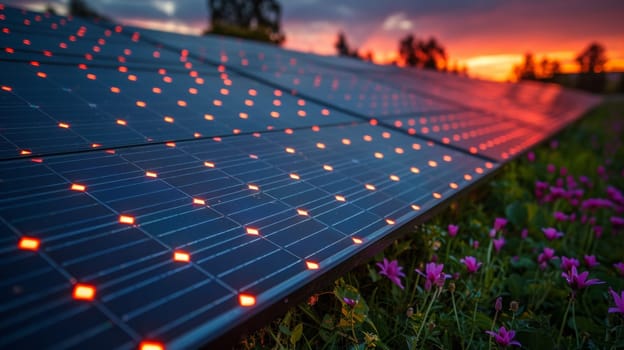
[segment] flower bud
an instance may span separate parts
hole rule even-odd
[[[496,312],[500,312],[502,309],[502,297],[498,297],[496,300],[495,304],[495,308]]]
[[[511,301],[510,303],[509,310],[515,313],[518,311],[519,307],[519,302],[517,301]]]

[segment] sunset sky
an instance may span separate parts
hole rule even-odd
[[[282,0],[282,26],[287,38],[284,47],[290,49],[327,55],[335,54],[334,45],[338,31],[344,31],[351,46],[359,48],[361,53],[371,50],[377,63],[388,63],[397,57],[398,40],[411,33],[420,38],[436,37],[447,50],[452,64],[468,65],[469,75],[487,79],[506,80],[510,78],[513,65],[521,62],[525,52],[532,51],[539,60],[544,56],[562,61],[564,71],[576,71],[575,56],[593,41],[598,41],[606,47],[609,60],[607,70],[624,72],[624,1],[618,0],[441,0],[437,1],[359,0]],[[88,4],[101,13],[122,23],[198,35],[208,24],[207,0],[85,0]],[[59,6],[69,1],[57,0],[0,0],[5,3],[39,10],[48,3]]]

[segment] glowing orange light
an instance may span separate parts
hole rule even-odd
[[[151,341],[142,341],[140,344],[139,349],[142,350],[165,350],[164,346],[160,343]]]
[[[326,148],[325,144],[319,142],[319,143],[316,144],[316,147],[320,149],[324,149]]]
[[[443,160],[447,162],[451,162],[452,161],[452,157],[448,155],[444,155],[443,158]]]
[[[204,117],[205,120],[212,121],[214,120],[214,116],[209,114],[205,114]]]
[[[320,268],[319,264],[315,262],[311,261],[306,261],[306,265],[308,269],[312,270],[316,270]]]
[[[437,162],[436,162],[432,160],[430,160],[429,162],[428,160],[428,165],[431,167],[435,167],[437,166]]]
[[[115,121],[117,122],[116,123],[119,125],[126,126],[127,124],[127,122],[125,120],[119,119]]]
[[[39,72],[38,71],[37,76],[41,78],[46,78],[47,76],[47,74],[43,72]]]
[[[365,188],[369,190],[373,191],[377,188],[373,185],[371,184],[367,184],[366,183]]]
[[[419,205],[413,204],[412,203],[411,207],[414,211],[418,211],[422,209],[421,208]]]
[[[363,138],[363,140],[367,142],[371,142],[373,138],[371,137],[373,136],[368,135],[364,135]]]
[[[419,168],[415,167],[411,167],[410,170],[412,173],[416,174],[420,173],[420,172]]]
[[[308,114],[305,111],[301,110],[300,109],[297,113],[298,116],[300,117],[304,117]]]
[[[472,176],[469,174],[465,174],[464,177],[465,180],[468,181],[472,180]]]
[[[403,154],[404,152],[403,148],[398,147],[396,148],[395,149],[395,153],[399,154]]]
[[[246,233],[250,235],[259,235],[259,230],[255,228],[249,227],[246,228]]]
[[[322,109],[321,114],[324,116],[328,116],[330,113],[331,112],[327,109]]]
[[[258,159],[259,157],[258,156],[254,154],[250,154],[249,157],[252,159]]]
[[[333,171],[333,167],[330,165],[325,164],[324,166],[323,164],[323,169],[327,171]]]
[[[421,145],[416,143],[415,142],[412,146],[412,149],[415,150],[419,150],[421,149]]]
[[[74,287],[73,294],[73,298],[77,300],[89,300],[87,301],[93,300],[95,296],[96,290],[93,286],[85,284],[76,284]]]
[[[309,216],[309,214],[306,210],[302,209],[297,209],[297,211],[298,215],[303,216]]]
[[[164,119],[164,121],[168,123],[172,123],[174,122],[174,118],[169,116],[165,116]]]
[[[240,114],[239,112],[239,117],[242,119],[248,119],[248,117],[249,117],[247,113],[241,112]]]
[[[389,218],[385,219],[386,223],[390,225],[394,225],[395,223],[396,222],[392,219]]]
[[[453,182],[451,182],[450,184],[449,182],[449,187],[453,189],[457,189],[458,188],[458,184],[457,184]]]
[[[21,150],[20,153],[20,155],[29,155],[33,153],[29,150],[23,149],[25,150]]]
[[[135,223],[135,218],[131,216],[127,215],[120,215],[119,219],[119,223],[128,224],[132,225],[133,224]]]
[[[128,68],[124,66],[119,66],[118,69],[118,71],[124,73],[128,71]]]
[[[163,79],[164,82],[167,83],[172,83],[173,78],[172,80],[172,78],[168,76],[164,76]]]
[[[211,168],[214,168],[215,167],[215,163],[206,161],[204,162],[204,166]]]
[[[205,200],[203,199],[197,198],[193,198],[193,204],[200,205],[205,205]]]
[[[85,76],[90,80],[96,80],[97,78],[95,74],[90,73]]]
[[[181,107],[185,107],[187,106],[187,102],[183,100],[178,100],[177,103],[177,105]]]
[[[244,307],[250,307],[256,304],[256,298],[253,296],[249,294],[239,294],[239,304]]]
[[[388,139],[392,136],[391,135],[389,132],[383,132],[382,135],[383,138]]]
[[[174,261],[183,262],[190,262],[190,254],[186,252],[182,251],[174,251],[173,257]]]
[[[109,150],[106,150],[105,152],[110,154],[114,154],[117,152],[113,149]]]
[[[433,191],[432,195],[434,198],[439,199],[443,196],[440,193],[434,192]]]
[[[221,94],[224,95],[229,95],[229,90],[225,88],[221,88],[220,91]]]
[[[200,133],[196,132],[192,135],[196,138],[200,138],[202,135]]]
[[[146,103],[143,101],[136,101],[136,106],[143,108],[146,107]]]
[[[254,104],[254,102],[253,101],[249,99],[245,99],[244,104],[247,106],[253,106]]]
[[[346,198],[344,196],[340,195],[336,195],[335,198],[338,201],[342,202],[346,202]]]
[[[111,92],[116,93],[120,93],[120,88],[116,87],[111,87],[110,90]]]
[[[86,186],[81,184],[72,184],[71,186],[71,190],[77,191],[81,191],[82,192],[86,190]]]
[[[32,158],[31,161],[37,163],[42,163],[43,161],[43,159],[41,158]]]
[[[158,178],[156,177],[158,176],[156,172],[148,171],[144,174],[148,177],[154,178]]]
[[[13,89],[9,86],[6,86],[4,85],[0,88],[4,91],[11,92],[12,90]]]
[[[190,94],[196,95],[198,92],[199,91],[195,88],[189,88],[188,90]]]
[[[389,179],[396,182],[400,181],[400,180],[399,176],[392,174],[394,175],[390,175]]]
[[[176,146],[175,142],[167,142],[164,144],[168,147],[172,147],[170,148],[176,147]]]
[[[61,122],[57,125],[61,128],[63,128],[67,129],[71,126],[67,123]]]
[[[272,111],[270,114],[271,117],[275,118],[279,118],[280,114],[280,113],[276,111]]]
[[[351,140],[349,139],[345,139],[347,138],[341,140],[342,144],[346,145],[350,145],[351,144]]]
[[[384,157],[384,155],[383,154],[379,152],[375,152],[374,155],[375,158],[379,159],[383,159]]]
[[[220,100],[214,100],[213,103],[214,105],[219,107],[223,105],[223,102]]]
[[[477,167],[476,169],[475,167],[475,172],[479,174],[482,174],[483,173],[483,169],[479,167]]]
[[[101,147],[101,144],[95,143],[94,142],[91,146],[92,148],[96,148]]]
[[[363,240],[359,238],[353,237],[352,236],[352,241],[356,244],[362,244],[363,242]]]
[[[493,166],[494,165],[490,162],[486,162],[485,165],[486,168],[491,169]]]
[[[40,245],[40,240],[35,238],[29,237],[22,237],[19,242],[18,244],[18,248],[22,250],[27,250],[34,251],[38,250],[38,249]]]
[[[313,125],[311,129],[315,132],[319,132],[320,131],[320,127],[317,125]]]
[[[284,150],[288,153],[293,154],[295,153],[295,149],[290,147],[288,147]]]
[[[259,186],[254,184],[248,184],[248,189],[255,191],[259,191]]]
[[[289,177],[294,180],[300,180],[300,176],[299,175],[295,173],[291,173],[290,175],[289,173]]]

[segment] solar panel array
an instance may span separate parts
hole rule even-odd
[[[0,5],[0,190],[0,348],[93,348],[114,349],[195,347],[217,341],[229,331],[263,315],[286,297],[300,292],[335,268],[348,265],[357,254],[378,248],[379,241],[424,218],[424,214],[498,168],[501,164],[551,135],[598,102],[595,97],[549,85],[493,83],[437,73],[400,69],[347,59],[309,55],[262,44],[221,37],[192,37],[22,11]]]

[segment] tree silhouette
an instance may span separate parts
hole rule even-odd
[[[426,42],[416,39],[411,33],[399,41],[399,56],[406,66],[437,70],[446,70],[447,56],[445,49],[439,44],[435,38],[431,38]]]
[[[519,65],[514,66],[514,74],[517,80],[537,80],[536,66],[534,57],[532,53],[527,52],[524,57],[524,61]]]
[[[339,56],[351,57],[356,58],[360,58],[357,49],[351,49],[347,41],[345,34],[343,32],[339,32],[337,40],[334,46],[336,49]]]
[[[580,71],[577,83],[577,87],[584,90],[597,93],[604,92],[607,81],[606,75],[604,71],[604,67],[608,60],[606,56],[606,50],[601,44],[594,42],[589,45],[586,49],[577,56],[576,60],[579,65],[579,69]]]
[[[97,20],[101,20],[110,21],[107,17],[103,16],[90,7],[84,0],[70,0],[68,7],[69,13],[71,16],[92,19]]]
[[[285,37],[280,28],[281,12],[281,5],[275,0],[208,0],[207,2],[210,14],[210,29],[205,31],[205,33],[211,33],[234,36],[280,44],[284,41]]]

